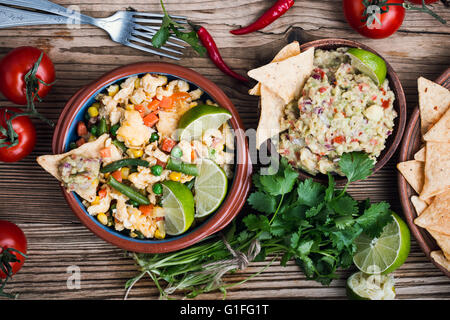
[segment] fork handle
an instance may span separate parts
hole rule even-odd
[[[20,26],[38,25],[61,24],[72,24],[77,23],[66,17],[54,15],[50,15],[32,12],[8,7],[0,6],[0,28],[4,28]]]
[[[93,24],[95,23],[93,18],[86,15],[81,14],[80,12],[76,12],[67,8],[47,0],[0,0],[0,4],[5,4],[19,6],[26,8],[29,8],[47,12],[73,19],[75,24],[75,22],[83,24]]]

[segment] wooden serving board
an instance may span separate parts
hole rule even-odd
[[[415,224],[414,219],[418,216],[410,199],[412,195],[418,195],[399,172],[398,174],[398,182],[400,199],[404,214],[410,229],[422,249],[428,258],[446,275],[450,278],[450,272],[431,258],[430,254],[431,252],[439,249],[433,237],[428,233],[426,229],[420,227]],[[421,130],[419,107],[416,107],[410,119],[403,139],[399,158],[399,162],[414,160],[414,155],[423,145]],[[450,67],[445,72],[436,79],[435,82],[450,90]]]
[[[39,155],[51,153],[52,130],[40,122],[35,122],[39,140],[33,153],[21,162],[12,164],[0,163],[0,218],[14,222],[23,229],[28,239],[28,259],[23,268],[8,285],[7,291],[20,292],[23,299],[123,299],[125,282],[136,275],[136,267],[131,259],[125,256],[123,251],[97,238],[79,222],[64,200],[57,182],[36,164],[35,159]],[[372,47],[385,57],[397,72],[404,88],[410,114],[417,104],[417,79],[420,75],[433,80],[448,66],[450,49],[450,29],[439,24],[431,17],[417,12],[408,12],[400,30],[388,39],[378,40],[363,38],[348,26],[342,12],[342,1],[330,0],[300,0],[283,16],[264,30],[245,36],[231,36],[229,30],[249,23],[264,12],[273,1],[261,0],[164,0],[166,8],[171,14],[188,16],[191,20],[206,27],[215,39],[224,59],[235,71],[244,74],[249,70],[270,62],[274,55],[287,43],[295,39],[302,42],[331,37],[354,40]],[[112,42],[103,31],[91,26],[70,29],[65,26],[37,26],[0,30],[0,57],[19,45],[34,45],[46,51],[55,64],[57,81],[50,93],[38,107],[43,114],[56,122],[64,105],[77,90],[96,79],[102,74],[122,65],[143,61],[168,61]],[[268,269],[244,284],[229,289],[226,299],[345,299],[345,280],[354,270],[340,271],[341,278],[326,287],[307,279],[292,261],[282,268],[276,260]],[[413,238],[410,256],[402,267],[395,271],[397,299],[450,299],[450,280],[430,262]],[[219,85],[237,107],[246,128],[256,128],[258,120],[258,98],[246,94],[249,88],[224,75],[206,58],[200,57],[190,49],[186,49],[182,60],[177,63],[195,70]],[[390,202],[394,211],[402,215],[397,187],[395,166],[399,159],[397,154],[376,174],[365,181],[352,184],[348,191],[356,198]],[[52,0],[65,6],[76,5],[83,13],[96,17],[105,17],[131,6],[140,11],[160,12],[159,1],[139,0],[132,1],[116,0]],[[157,289],[149,279],[142,279],[128,297],[132,299],[157,299]],[[224,277],[227,282],[239,281],[258,271],[274,257],[269,257],[266,262],[252,263],[247,269]],[[81,273],[80,288],[68,288],[67,281],[73,266],[78,267]],[[450,11],[440,4],[435,4],[435,11],[450,22]],[[198,299],[222,299],[221,292],[200,295]],[[0,106],[12,105],[0,96]],[[250,212],[245,208],[241,214]]]

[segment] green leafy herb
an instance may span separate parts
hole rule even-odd
[[[164,15],[161,26],[157,33],[153,36],[152,41],[152,45],[156,48],[161,48],[169,39],[171,32],[179,39],[184,41],[190,45],[190,46],[202,56],[206,55],[206,48],[201,44],[197,34],[195,31],[180,31],[185,28],[173,20],[168,14],[165,8],[164,4],[162,0],[160,0],[161,6],[163,10]]]
[[[329,182],[327,187],[310,179],[299,181],[297,172],[282,158],[278,167],[269,168],[270,175],[255,174],[252,178],[256,190],[248,197],[248,204],[259,213],[248,214],[239,222],[233,224],[222,238],[212,236],[198,244],[176,252],[156,255],[134,254],[134,258],[140,267],[142,273],[127,283],[128,292],[134,284],[146,274],[156,283],[162,297],[167,297],[176,290],[185,290],[189,298],[213,290],[221,290],[225,294],[227,288],[245,282],[248,278],[238,283],[225,285],[221,281],[222,276],[228,272],[245,268],[249,261],[264,261],[269,254],[281,255],[281,265],[285,266],[290,259],[294,259],[308,279],[312,279],[326,285],[338,277],[336,270],[351,267],[356,247],[353,241],[362,233],[375,237],[381,233],[384,227],[392,219],[389,204],[385,202],[371,204],[369,200],[357,201],[345,191],[351,182],[367,178],[372,172],[373,162],[365,153],[344,154],[339,163],[341,169],[348,179],[347,185],[342,189],[337,189],[332,175],[329,175]],[[161,288],[161,282],[167,282],[167,288]]]

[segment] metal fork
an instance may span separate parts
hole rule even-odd
[[[176,60],[180,59],[177,55],[182,55],[182,52],[168,47],[184,48],[184,45],[171,41],[159,49],[173,54],[170,54],[146,47],[152,45],[150,40],[160,27],[163,15],[161,14],[130,11],[119,11],[107,18],[94,18],[66,8],[46,0],[0,0],[0,4],[5,4],[19,6],[53,13],[52,15],[22,10],[4,6],[0,6],[0,28],[16,26],[47,24],[90,24],[105,30],[110,36],[113,41],[120,43],[139,50]],[[170,16],[178,23],[183,24],[187,23],[186,18],[181,16]],[[173,37],[169,38],[183,43],[185,42]]]

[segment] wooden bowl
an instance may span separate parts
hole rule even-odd
[[[417,195],[399,171],[398,173],[398,185],[401,204],[406,220],[410,229],[426,256],[445,274],[450,278],[450,272],[432,259],[430,255],[431,252],[440,249],[432,236],[428,233],[426,229],[420,227],[415,224],[414,219],[418,216],[413,205],[410,200],[411,196]],[[402,162],[414,159],[414,155],[420,148],[422,144],[422,140],[420,126],[420,114],[419,107],[416,107],[410,118],[400,150],[399,162]],[[434,81],[450,90],[450,67],[444,73]]]
[[[79,197],[73,192],[69,193],[62,187],[64,197],[75,214],[85,226],[102,239],[128,251],[147,253],[160,253],[174,251],[187,247],[224,228],[237,214],[245,203],[251,184],[250,176],[252,169],[243,125],[238,113],[231,101],[219,87],[195,71],[177,65],[166,63],[158,63],[142,62],[121,67],[110,72],[78,91],[67,103],[60,117],[54,133],[52,146],[54,154],[59,154],[68,150],[70,142],[76,140],[76,124],[82,120],[87,109],[94,101],[97,94],[105,90],[109,85],[120,82],[133,75],[143,75],[147,73],[165,74],[170,80],[179,79],[187,81],[192,88],[199,88],[203,91],[205,96],[228,110],[232,113],[232,117],[229,121],[235,133],[235,141],[236,150],[233,181],[230,183],[227,197],[216,212],[180,236],[171,237],[161,240],[148,239],[144,240],[133,238],[123,234],[101,224],[92,216],[88,214]]]
[[[388,162],[395,152],[402,139],[405,127],[407,115],[407,108],[405,95],[400,81],[397,75],[389,63],[385,59],[387,68],[387,78],[389,81],[391,89],[394,92],[396,99],[394,103],[394,108],[398,115],[395,121],[395,126],[392,135],[389,136],[386,142],[386,147],[381,153],[374,168],[373,173],[377,172],[379,170]],[[301,52],[303,52],[313,47],[317,49],[332,50],[341,47],[351,47],[360,48],[372,52],[378,56],[382,57],[378,52],[367,46],[358,42],[342,39],[323,39],[305,43],[300,46]],[[300,169],[298,169],[300,179],[312,178],[313,180],[324,184],[328,184],[328,176],[323,174],[318,174],[313,176]],[[337,185],[344,185],[347,181],[347,179],[338,175],[334,175],[335,181]]]

